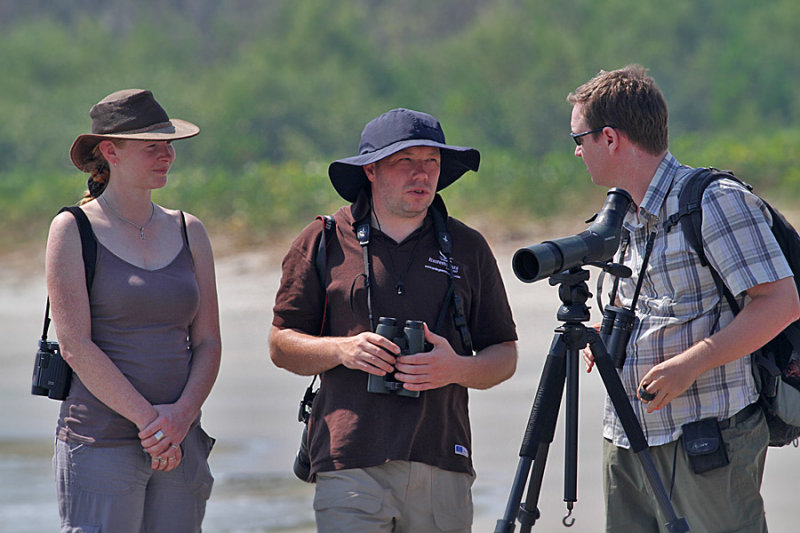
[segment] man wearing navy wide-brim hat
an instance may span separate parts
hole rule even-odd
[[[476,149],[447,144],[440,123],[431,115],[407,109],[394,109],[370,121],[362,132],[358,155],[332,162],[328,173],[335,190],[351,204],[336,211],[333,225],[317,222],[308,225],[294,242],[283,261],[283,276],[276,299],[269,351],[274,364],[297,374],[322,376],[296,463],[307,467],[296,474],[317,484],[314,502],[318,531],[470,531],[472,520],[471,486],[474,479],[467,388],[487,389],[511,377],[517,364],[516,332],[504,286],[492,252],[481,234],[448,215],[439,192],[470,170],[477,171],[481,157]],[[421,326],[426,344],[416,341]]]

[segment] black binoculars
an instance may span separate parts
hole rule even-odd
[[[401,355],[408,355],[426,351],[423,325],[423,321],[408,320],[403,328],[397,325],[397,319],[390,317],[381,317],[376,328],[376,333],[390,340],[401,348]],[[405,389],[402,383],[395,378],[394,373],[389,373],[383,376],[369,374],[367,386],[368,392],[383,394],[389,394],[394,393],[401,396],[418,398],[421,391],[410,391]]]
[[[623,367],[626,357],[626,348],[632,332],[635,322],[635,313],[631,310],[616,306],[611,305],[607,305],[604,309],[603,317],[600,328],[600,336],[608,352],[614,360],[615,367],[619,369]]]
[[[397,325],[397,319],[390,317],[381,317],[376,328],[376,333],[390,340],[401,348],[401,355],[408,355],[431,350],[430,346],[426,344],[424,337],[424,329],[422,321],[407,320],[403,328]],[[293,473],[302,481],[311,482],[310,472],[311,468],[308,445],[308,420],[311,413],[311,408],[316,392],[312,391],[312,386],[309,386],[301,403],[298,419],[305,423],[302,433],[299,448],[293,466]],[[417,398],[421,395],[419,391],[408,391],[403,387],[403,383],[397,380],[392,373],[381,376],[369,374],[367,388],[368,392],[383,394],[390,394],[394,393],[400,396]]]
[[[47,396],[51,399],[60,400],[66,399],[71,385],[72,369],[62,358],[58,342],[49,342],[40,338],[34,364],[31,393],[34,395]]]

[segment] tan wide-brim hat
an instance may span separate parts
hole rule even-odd
[[[92,171],[88,165],[94,159],[92,152],[96,145],[104,139],[147,140],[174,140],[192,137],[199,133],[200,128],[194,124],[180,119],[169,118],[167,114],[154,98],[150,91],[139,89],[126,89],[110,94],[92,107],[89,114],[92,119],[91,133],[79,135],[74,142],[70,151],[71,158],[76,167],[87,172]]]

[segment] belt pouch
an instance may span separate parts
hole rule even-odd
[[[722,437],[717,418],[708,418],[683,425],[683,444],[694,473],[699,474],[727,465],[729,461],[725,444]]]

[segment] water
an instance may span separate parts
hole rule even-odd
[[[212,465],[215,472],[215,483],[213,497],[208,505],[204,530],[212,532],[248,533],[286,531],[314,531],[313,516],[309,504],[313,489],[283,474],[263,472],[254,467],[249,473],[233,467],[245,456],[250,461],[259,456],[260,451],[221,446],[222,450],[215,450]],[[0,476],[5,482],[0,485],[0,531],[19,533],[38,533],[58,530],[59,522],[52,471],[50,467],[53,447],[41,441],[5,441],[0,444]]]
[[[309,380],[275,368],[268,360],[266,344],[274,293],[280,280],[278,266],[259,253],[219,259],[217,269],[223,341],[223,359],[219,378],[203,410],[204,428],[218,440],[209,460],[216,480],[204,523],[205,533],[313,532],[313,486],[297,481],[291,470],[302,427],[296,420],[298,403]],[[59,523],[51,464],[53,435],[59,402],[29,395],[30,375],[41,327],[45,295],[40,263],[21,273],[0,268],[0,432],[0,533],[36,533],[57,531]],[[491,532],[503,516],[518,463],[519,447],[556,323],[555,314],[559,303],[556,289],[543,282],[527,285],[518,282],[510,271],[510,257],[500,256],[497,261],[503,271],[520,337],[520,361],[514,378],[488,391],[470,391],[470,409],[474,435],[473,456],[478,475],[473,491],[476,532]],[[563,405],[555,439],[546,466],[539,505],[542,515],[533,528],[539,532],[595,533],[603,528],[600,430],[604,390],[597,372],[580,377],[578,500],[574,509],[575,526],[566,530],[560,522],[565,513],[563,498]],[[789,448],[769,451],[763,490],[771,532],[795,531],[796,480],[800,472],[800,450]]]

